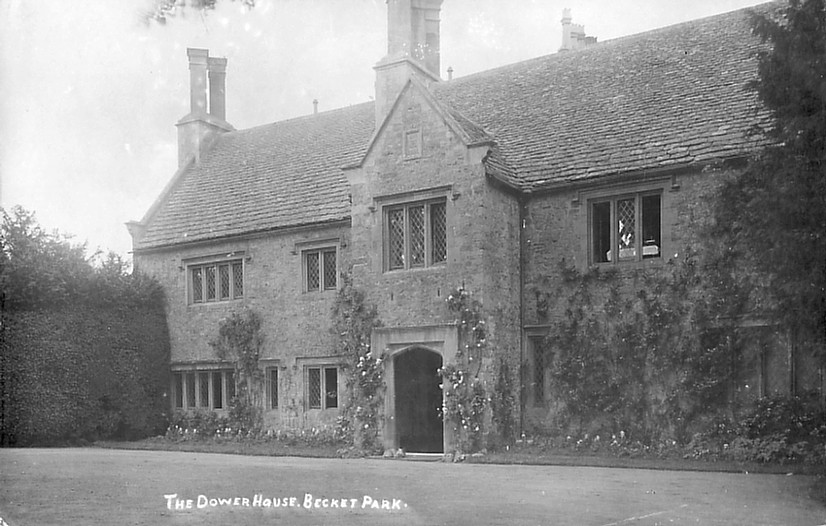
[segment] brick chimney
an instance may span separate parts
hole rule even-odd
[[[442,0],[387,0],[388,16],[388,54],[375,66],[376,74],[376,112],[377,124],[382,122],[391,105],[411,75],[415,75],[427,84],[440,81],[440,26],[439,16]]]
[[[179,168],[191,160],[199,162],[202,154],[206,151],[213,138],[218,134],[235,129],[225,121],[226,106],[225,101],[225,81],[227,60],[223,58],[209,57],[208,50],[187,48],[190,73],[190,113],[181,119],[176,125],[178,129],[178,162]]]
[[[563,30],[562,35],[562,44],[559,51],[569,51],[582,49],[597,42],[597,37],[586,36],[583,25],[572,23],[571,11],[568,7],[563,10],[563,16],[561,21]]]

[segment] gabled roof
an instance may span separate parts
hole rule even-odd
[[[558,53],[434,85],[430,89],[446,115],[473,142],[495,141],[485,162],[489,174],[526,193],[570,182],[602,178],[621,173],[656,170],[745,155],[766,144],[764,138],[750,132],[770,125],[769,115],[746,85],[757,78],[756,53],[762,45],[750,32],[749,10],[742,10],[601,43],[579,51]],[[348,219],[350,211],[347,182],[340,167],[357,164],[365,154],[375,128],[374,104],[360,105],[220,135],[200,163],[190,166],[147,220],[145,234],[135,245],[136,250],[266,231],[279,228]],[[776,3],[755,8],[765,10]]]
[[[345,169],[354,168],[362,165],[398,109],[399,105],[409,91],[414,90],[418,91],[426,102],[430,105],[431,110],[437,113],[449,129],[461,140],[464,145],[469,147],[485,144],[493,144],[493,138],[483,129],[459,113],[444,105],[435,99],[425,84],[414,76],[407,80],[395,99],[391,107],[369,141],[364,155],[360,161],[354,165],[344,165]]]

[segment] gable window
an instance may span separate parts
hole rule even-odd
[[[337,286],[337,255],[335,247],[303,251],[303,259],[305,286],[305,291],[309,292],[329,290],[335,290]]]
[[[422,134],[420,130],[412,130],[404,132],[404,159],[415,159],[421,157],[422,153]]]
[[[662,257],[661,193],[639,193],[591,201],[589,210],[590,226],[591,259],[592,263],[611,263],[636,261]]]
[[[436,265],[446,262],[447,254],[446,202],[442,200],[385,207],[386,270],[394,270],[421,268]]]
[[[242,260],[192,265],[188,266],[190,297],[192,303],[199,303],[225,301],[242,298],[244,293],[244,269]]]
[[[309,409],[329,409],[338,407],[338,371],[336,367],[309,367],[307,370],[307,401]]]

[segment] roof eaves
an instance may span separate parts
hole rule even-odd
[[[147,211],[141,220],[131,222],[143,226],[147,226],[154,216],[181,180],[185,174],[195,163],[195,155],[191,154],[187,159],[177,170]]]
[[[300,230],[304,230],[333,227],[337,225],[349,225],[352,218],[348,215],[327,220],[289,225],[284,225],[275,227],[256,230],[252,230],[240,233],[182,241],[161,242],[135,247],[133,251],[134,254],[142,253],[142,254],[176,248],[195,246],[205,244],[212,244],[218,242],[225,242],[231,240],[245,240],[270,235],[275,233],[292,232]]]

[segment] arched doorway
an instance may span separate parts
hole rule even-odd
[[[443,452],[443,424],[440,414],[442,403],[442,391],[440,387],[441,380],[437,371],[442,365],[442,358],[438,353],[421,348],[415,348],[403,352],[394,358],[395,408],[395,419],[396,435],[399,447],[409,452],[426,452],[430,453]]]

